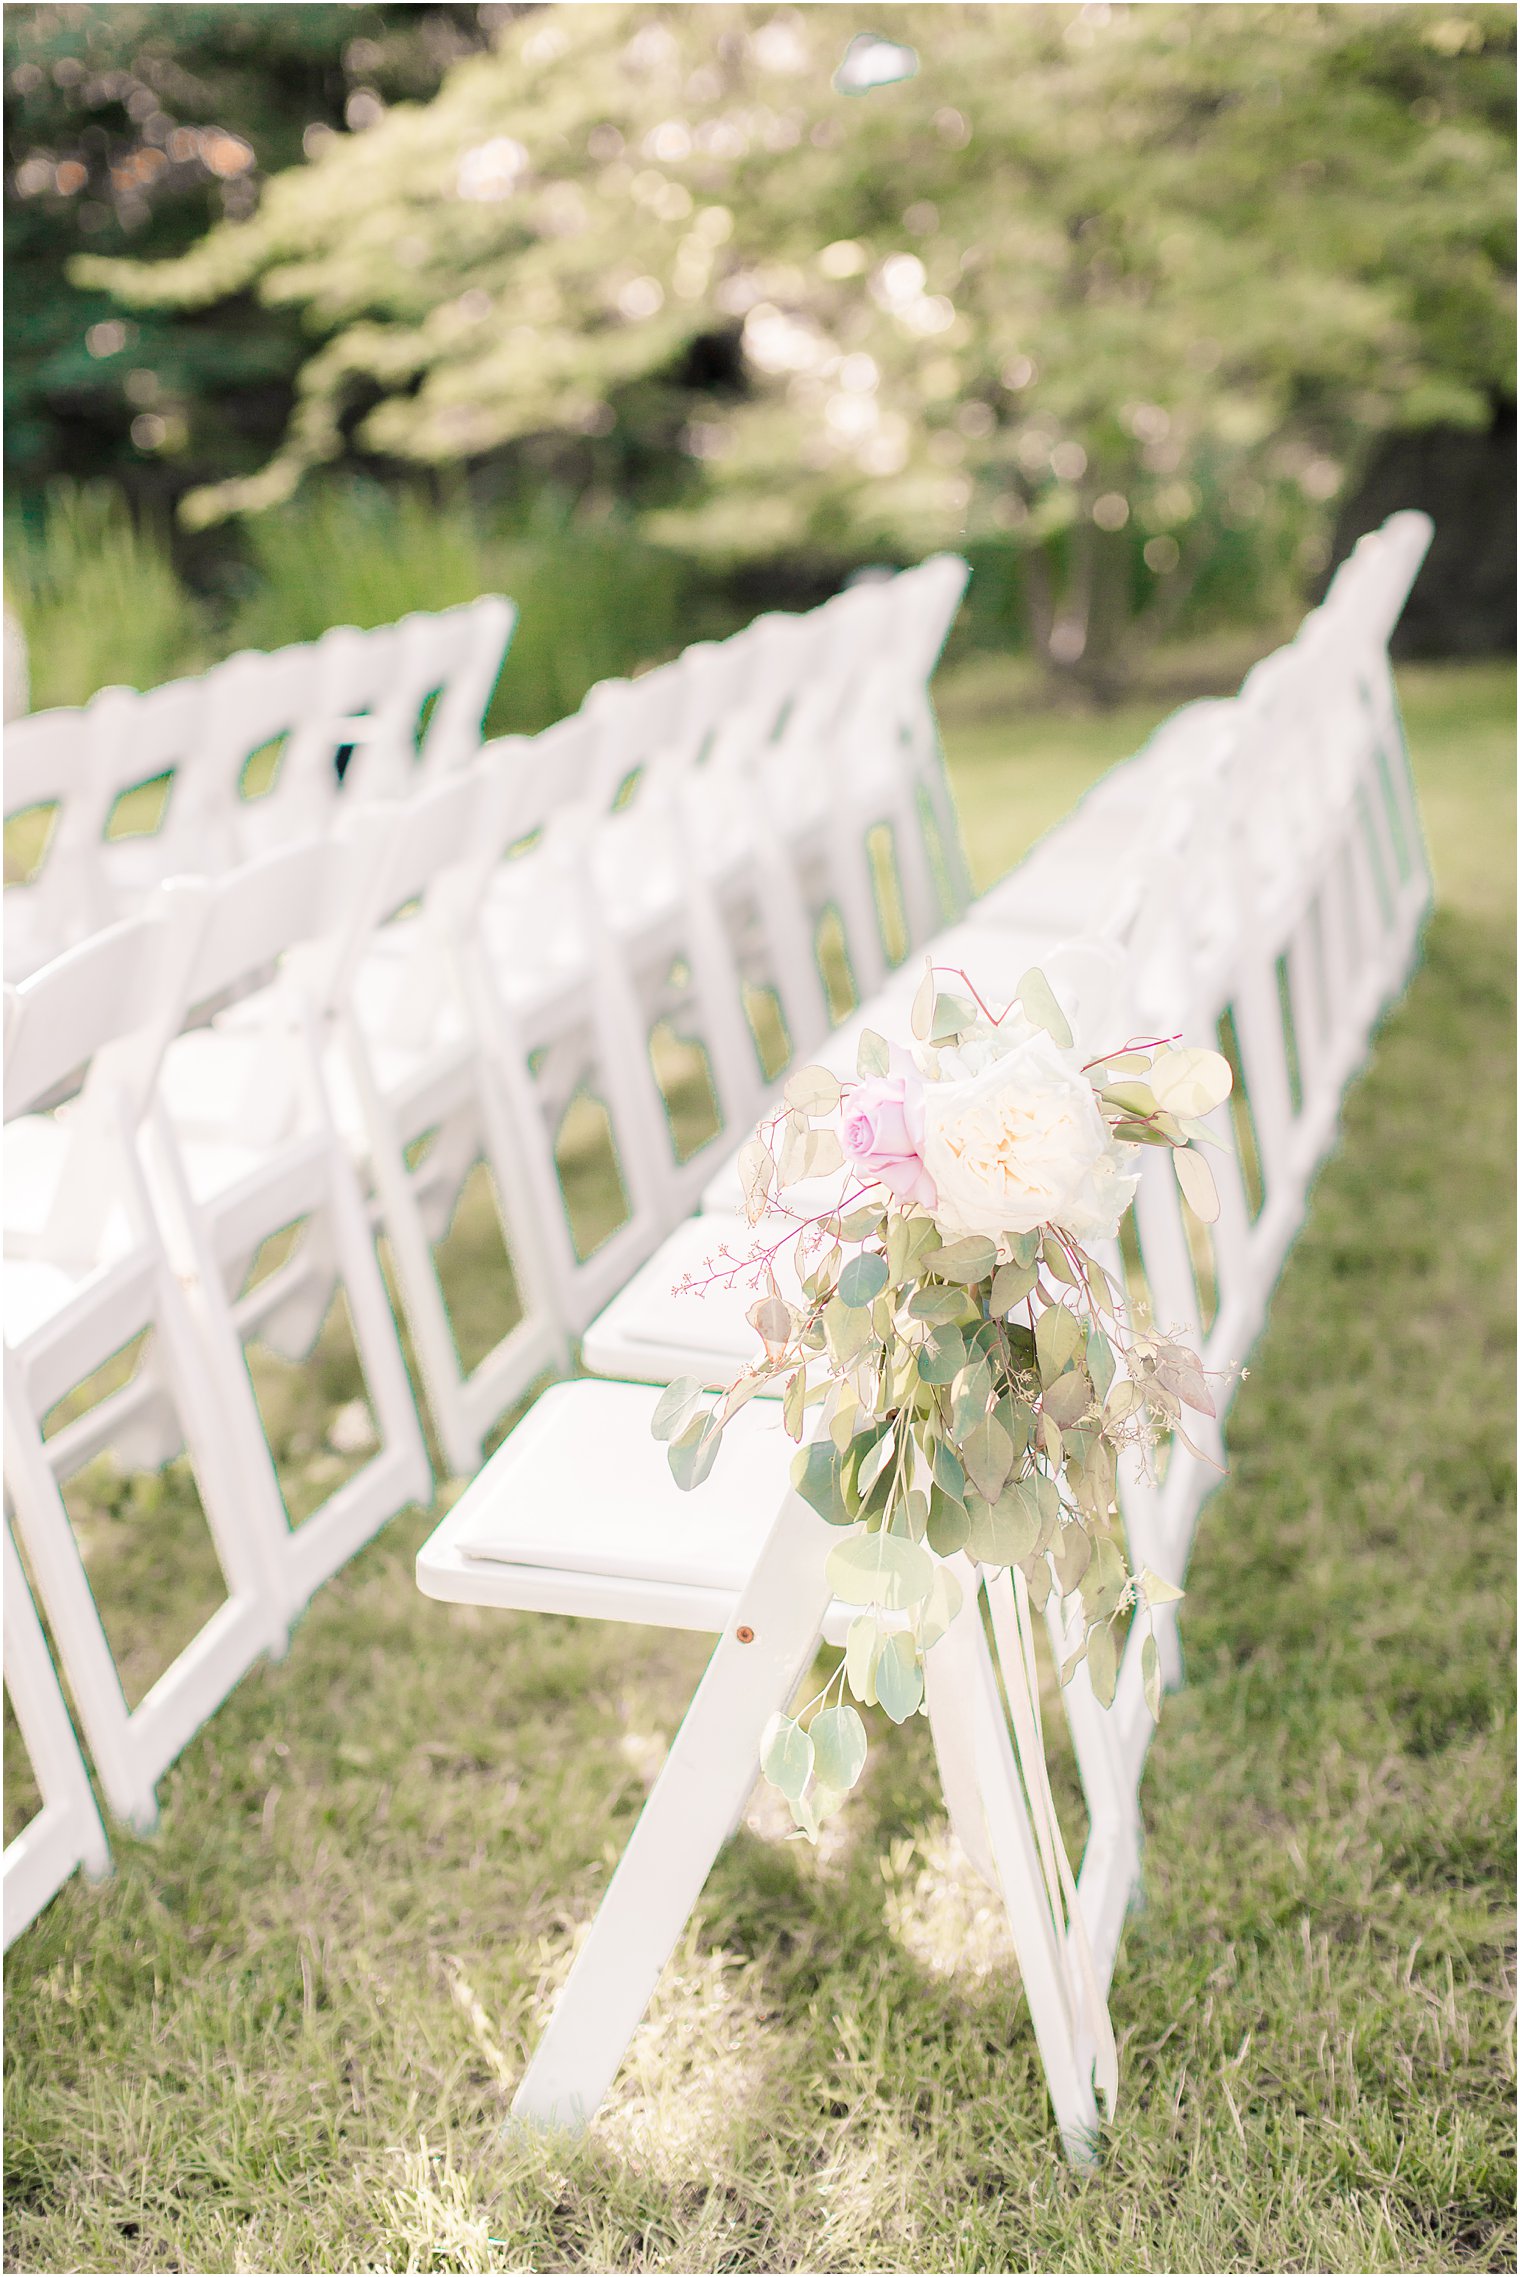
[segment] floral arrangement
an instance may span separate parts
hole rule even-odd
[[[689,1288],[752,1284],[759,1356],[720,1397],[689,1377],[670,1384],[654,1414],[677,1483],[693,1489],[711,1472],[727,1421],[759,1391],[781,1389],[796,1491],[841,1533],[827,1566],[835,1596],[858,1607],[839,1668],[800,1714],[772,1719],[762,1766],[811,1840],[860,1776],[867,1755],[863,1706],[902,1722],[924,1702],[924,1657],[960,1610],[959,1552],[988,1570],[1016,1568],[1036,1610],[1056,1588],[1082,1615],[1062,1682],[1085,1660],[1096,1699],[1111,1705],[1118,1671],[1118,1623],[1181,1594],[1147,1570],[1131,1574],[1115,1519],[1117,1458],[1133,1447],[1147,1464],[1163,1434],[1186,1440],[1183,1412],[1216,1412],[1198,1355],[1128,1306],[1092,1246],[1113,1241],[1136,1192],[1141,1146],[1168,1148],[1185,1204],[1206,1222],[1218,1216],[1204,1118],[1229,1095],[1232,1075],[1222,1056],[1153,1037],[1087,1056],[1043,971],[1026,972],[1009,1007],[994,1016],[965,975],[929,965],[913,1004],[911,1049],[864,1031],[853,1083],[813,1065],[790,1077],[781,1108],[743,1149],[739,1164],[749,1224],[785,1227],[742,1259],[725,1250]],[[838,1172],[826,1209],[789,1206],[792,1189]],[[1141,1664],[1150,1712],[1159,1715],[1159,1661],[1148,1625]]]

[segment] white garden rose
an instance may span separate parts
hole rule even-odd
[[[936,1222],[947,1239],[1022,1233],[1047,1225],[1060,1227],[1080,1242],[1113,1237],[1136,1189],[1138,1149],[1115,1142],[1075,1053],[1061,1050],[1043,1030],[1027,1034],[985,1068],[963,1080],[926,1085],[922,1159],[937,1188]]]

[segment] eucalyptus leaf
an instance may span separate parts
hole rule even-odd
[[[1055,1548],[1055,1565],[1056,1577],[1063,1596],[1068,1595],[1081,1584],[1090,1567],[1093,1556],[1093,1544],[1084,1527],[1073,1520],[1061,1527]]]
[[[863,1079],[886,1077],[890,1067],[890,1048],[886,1040],[872,1029],[866,1029],[861,1034],[857,1048],[857,1073]]]
[[[992,1273],[996,1264],[996,1245],[982,1236],[971,1236],[940,1247],[924,1258],[925,1267],[940,1278],[965,1285],[981,1281]]]
[[[1159,1722],[1161,1711],[1161,1688],[1159,1654],[1154,1635],[1148,1633],[1143,1640],[1141,1650],[1141,1669],[1143,1690],[1147,1706],[1154,1721]]]
[[[889,1275],[886,1259],[876,1252],[863,1252],[847,1261],[841,1273],[838,1290],[839,1299],[846,1306],[857,1309],[867,1307],[887,1287]]]
[[[813,1744],[806,1731],[788,1716],[772,1715],[762,1738],[761,1767],[767,1779],[792,1801],[798,1799],[806,1787],[814,1766]]]
[[[1096,1541],[1091,1564],[1081,1579],[1082,1598],[1090,1621],[1107,1620],[1118,1608],[1127,1586],[1127,1578],[1122,1558],[1114,1542],[1106,1534]]]
[[[696,1417],[671,1443],[668,1450],[669,1467],[678,1486],[687,1492],[701,1484],[712,1470],[722,1439],[722,1428],[711,1415]]]
[[[775,1176],[776,1164],[770,1148],[757,1136],[746,1142],[739,1152],[738,1167],[745,1217],[753,1226],[764,1212],[766,1200]]]
[[[846,1379],[837,1379],[826,1397],[825,1404],[828,1436],[841,1455],[848,1449],[855,1433],[860,1402],[852,1384]]]
[[[1216,1407],[1200,1364],[1192,1353],[1173,1349],[1158,1358],[1155,1369],[1156,1378],[1164,1387],[1197,1412],[1210,1416],[1216,1415]]]
[[[861,1613],[851,1623],[846,1637],[845,1652],[846,1679],[852,1692],[862,1705],[874,1705],[876,1701],[874,1671],[882,1636],[875,1618],[871,1613]]]
[[[1064,1431],[1076,1425],[1092,1406],[1093,1388],[1085,1368],[1078,1366],[1060,1375],[1055,1382],[1047,1387],[1042,1396],[1042,1411],[1053,1419]]]
[[[948,1325],[932,1329],[918,1355],[918,1366],[921,1379],[930,1385],[949,1385],[965,1363],[966,1351],[964,1338],[956,1327]]]
[[[962,1291],[926,1283],[915,1291],[907,1307],[910,1318],[938,1325],[944,1325],[964,1318],[968,1301]]]
[[[853,1788],[863,1770],[867,1754],[867,1737],[864,1723],[854,1707],[843,1704],[823,1711],[813,1717],[809,1730],[813,1749],[815,1774],[822,1784],[841,1793]]]
[[[1112,1705],[1117,1679],[1117,1650],[1112,1628],[1103,1622],[1089,1630],[1087,1665],[1094,1695],[1101,1707],[1107,1708]]]
[[[947,1566],[940,1564],[936,1568],[931,1590],[919,1616],[920,1639],[924,1650],[928,1650],[947,1632],[962,1608],[964,1593],[957,1577]]]
[[[974,1025],[976,1016],[974,1005],[962,998],[950,993],[936,995],[929,1041],[936,1045],[954,1042],[968,1029]]]
[[[1042,1236],[1037,1228],[1026,1232],[1004,1235],[1014,1263],[1023,1266],[1034,1266],[1040,1254]]]
[[[1104,1269],[1096,1260],[1084,1254],[1083,1265],[1084,1274],[1093,1303],[1099,1309],[1114,1313],[1118,1310],[1113,1284]]]
[[[1150,1082],[1159,1106],[1177,1115],[1204,1116],[1230,1096],[1234,1079],[1228,1062],[1218,1051],[1175,1046],[1157,1054],[1152,1065]]]
[[[1036,1351],[1042,1384],[1048,1386],[1076,1362],[1083,1348],[1084,1332],[1074,1313],[1066,1305],[1047,1305],[1038,1315],[1035,1324]]]
[[[683,1376],[674,1380],[662,1393],[654,1408],[651,1426],[652,1434],[657,1441],[667,1441],[679,1435],[691,1419],[693,1409],[702,1396],[704,1387],[695,1377]]]
[[[987,1415],[960,1442],[961,1460],[967,1477],[986,1503],[994,1503],[1000,1495],[1014,1458],[1013,1442],[995,1417]]]
[[[879,1532],[873,1535],[859,1534],[848,1537],[831,1549],[826,1564],[827,1579],[835,1594],[848,1604],[878,1604],[890,1611],[905,1610],[929,1595],[935,1564],[926,1548],[901,1536]]]
[[[1012,1482],[993,1503],[977,1502],[968,1505],[969,1530],[966,1548],[981,1564],[995,1568],[1016,1565],[1034,1552],[1040,1538],[1041,1520],[1037,1504],[1026,1482]]]
[[[1138,1584],[1141,1594],[1148,1605],[1152,1607],[1181,1600],[1185,1593],[1181,1588],[1164,1579],[1147,1566],[1142,1569]]]
[[[970,1517],[966,1504],[944,1494],[937,1485],[930,1490],[926,1536],[929,1546],[939,1558],[949,1557],[967,1546],[970,1532]]]
[[[915,1640],[909,1631],[895,1631],[884,1638],[875,1673],[876,1688],[880,1705],[894,1722],[902,1723],[917,1710],[923,1696],[923,1676]]]
[[[810,1116],[826,1115],[833,1112],[840,1104],[841,1088],[838,1078],[825,1068],[811,1064],[794,1072],[785,1083],[783,1095],[789,1108]]]
[[[863,1308],[851,1306],[837,1292],[824,1309],[822,1320],[830,1352],[839,1367],[848,1367],[874,1340],[868,1312]]]
[[[761,1297],[745,1316],[766,1348],[768,1357],[775,1358],[789,1343],[797,1323],[792,1308],[776,1294]]]
[[[1125,1120],[1113,1125],[1113,1133],[1116,1138],[1127,1144],[1171,1147],[1172,1142],[1160,1128],[1148,1122]]]
[[[964,1468],[953,1448],[944,1441],[940,1441],[934,1446],[931,1464],[934,1483],[951,1498],[965,1501],[965,1475]]]
[[[717,1410],[718,1421],[723,1427],[773,1380],[766,1374],[746,1374],[735,1381],[724,1395]]]
[[[1078,1277],[1060,1243],[1048,1234],[1042,1241],[1041,1254],[1046,1269],[1057,1282],[1070,1287],[1079,1287]]]
[[[1139,1386],[1129,1376],[1115,1379],[1105,1399],[1105,1420],[1120,1423],[1144,1403],[1144,1396]]]
[[[840,1239],[847,1243],[855,1243],[863,1241],[879,1230],[885,1213],[879,1205],[864,1205],[843,1218],[836,1229]]]
[[[1150,1116],[1157,1111],[1159,1103],[1153,1091],[1147,1084],[1134,1081],[1122,1081],[1105,1086],[1100,1094],[1104,1101],[1142,1118]]]
[[[1037,966],[1024,973],[1015,990],[1015,999],[1033,1024],[1047,1032],[1060,1049],[1069,1050],[1073,1043],[1072,1030],[1044,974]]]
[[[1211,1224],[1218,1220],[1220,1207],[1217,1190],[1212,1171],[1206,1159],[1193,1148],[1173,1150],[1172,1161],[1178,1184],[1189,1207],[1202,1223]]]
[[[1060,1671],[1060,1681],[1063,1686],[1069,1683],[1076,1670],[1086,1659],[1089,1645],[1089,1637],[1085,1632],[1083,1637],[1071,1653],[1062,1663]]]
[[[993,1280],[990,1303],[994,1315],[1005,1317],[1018,1305],[1025,1301],[1035,1287],[1037,1272],[1036,1267],[1008,1264],[999,1268]]]
[[[1182,1115],[1175,1118],[1177,1127],[1181,1134],[1196,1146],[1206,1146],[1227,1154],[1230,1149],[1227,1141],[1220,1137],[1207,1123],[1196,1117]]]
[[[894,1433],[889,1427],[878,1435],[861,1458],[858,1473],[859,1486],[862,1494],[867,1494],[891,1462],[895,1451]]]
[[[829,1524],[839,1526],[852,1524],[854,1516],[845,1499],[843,1479],[843,1459],[829,1439],[813,1439],[799,1450],[791,1465],[791,1480],[794,1490]]]
[[[1106,1398],[1115,1377],[1115,1363],[1111,1347],[1101,1328],[1091,1327],[1087,1334],[1086,1364],[1096,1397],[1101,1404]]]
[[[840,1138],[833,1130],[825,1128],[810,1131],[805,1147],[803,1175],[808,1178],[824,1177],[841,1169],[845,1161]]]
[[[783,1397],[782,1412],[784,1429],[794,1441],[800,1441],[803,1432],[806,1388],[806,1370],[800,1368],[789,1380]]]

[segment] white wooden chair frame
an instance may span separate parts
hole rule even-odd
[[[235,1442],[240,1413],[224,1350],[208,1338],[167,1252],[141,1155],[148,1087],[181,1005],[200,932],[195,902],[177,888],[162,918],[127,921],[60,960],[9,998],[6,1043],[12,1110],[22,1113],[45,1082],[47,1058],[65,1068],[85,1036],[70,1010],[98,995],[105,959],[122,977],[119,1034],[111,1036],[108,1002],[94,1015],[90,1074],[74,1109],[62,1178],[95,1190],[98,1213],[114,1204],[128,1222],[128,1248],[97,1267],[84,1266],[77,1290],[30,1337],[7,1345],[5,1379],[5,1470],[11,1504],[108,1803],[117,1814],[144,1828],[156,1820],[156,1781],[256,1657],[283,1649],[287,1610],[276,1600],[267,1538],[252,1526]],[[130,1710],[58,1484],[130,1427],[144,1400],[173,1400],[228,1593],[226,1600]],[[146,1327],[160,1339],[152,1368],[44,1441],[43,1418],[58,1400]],[[153,936],[163,940],[156,976],[138,1007],[125,1000],[141,976]],[[70,1207],[70,1224],[87,1262],[92,1236],[79,1209]],[[242,1423],[258,1430],[245,1378]],[[47,1228],[29,1253],[47,1262]]]
[[[254,863],[221,882],[187,881],[178,890],[198,896],[205,912],[196,984],[215,998],[240,997],[235,1012],[261,1046],[274,1046],[285,1059],[294,1105],[289,1128],[263,1146],[253,1167],[229,1179],[198,1183],[196,1119],[170,1115],[175,1075],[171,1060],[147,1135],[155,1203],[168,1250],[213,1347],[242,1359],[242,1347],[260,1335],[281,1351],[316,1338],[337,1285],[347,1296],[356,1352],[374,1413],[379,1446],[373,1456],[294,1529],[289,1526],[270,1450],[256,1426],[238,1451],[250,1514],[274,1567],[276,1602],[286,1620],[398,1510],[431,1494],[430,1467],[356,1169],[334,1122],[327,1069],[326,974],[349,946],[356,892],[354,849],[329,839]],[[266,1239],[305,1218],[316,1250],[310,1264],[301,1253],[246,1290],[245,1271]],[[251,1004],[241,991],[279,966],[268,1000]],[[282,1335],[276,1325],[282,1312],[294,1313],[298,1326]]]
[[[109,1849],[82,1754],[7,1520],[4,1526],[3,1618],[5,1687],[32,1765],[42,1807],[5,1848],[3,1864],[3,1936],[6,1950],[79,1867],[94,1880],[110,1871]]]

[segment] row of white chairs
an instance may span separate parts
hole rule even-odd
[[[321,832],[209,875],[167,879],[124,915],[6,991],[6,1490],[107,1804],[136,1825],[152,1823],[161,1773],[257,1655],[277,1651],[310,1593],[399,1507],[428,1493],[430,1468],[373,1239],[382,1232],[445,1467],[471,1471],[490,1423],[544,1373],[565,1370],[574,1338],[694,1200],[714,1151],[747,1127],[767,1087],[748,997],[771,988],[792,1050],[809,1050],[830,1023],[815,942],[830,916],[855,972],[883,972],[892,930],[880,896],[883,833],[897,885],[898,950],[929,937],[962,888],[926,682],[965,578],[961,563],[937,561],[796,620],[773,618],[634,681],[603,685],[576,716],[540,737],[507,739],[382,798],[343,803]],[[128,1468],[158,1466],[186,1449],[227,1586],[226,1603],[130,1708],[61,1491],[68,1478],[105,1449]],[[375,1422],[376,1454],[294,1526],[250,1385],[245,1349],[256,1342],[292,1361],[307,1355],[342,1289]],[[464,1367],[436,1252],[476,1159],[489,1165],[521,1317],[471,1371]],[[582,1256],[569,1222],[555,1142],[568,1102],[588,1087],[602,1095],[628,1211],[621,1229]],[[662,1018],[702,1036],[724,1138],[683,1163],[651,1057],[650,1030]],[[8,1936],[55,1887],[57,1808],[47,1795],[46,1832],[6,1853]],[[61,1404],[141,1337],[151,1337],[127,1380],[74,1416]]]
[[[1412,963],[1431,888],[1386,655],[1386,638],[1430,538],[1425,518],[1402,515],[1361,545],[1295,643],[1254,672],[1237,699],[1178,719],[932,950],[935,961],[1006,997],[1030,962],[1042,961],[1094,1051],[1142,1032],[1225,1046],[1238,1067],[1235,1098],[1214,1116],[1221,1212],[1211,1230],[1183,1211],[1168,1163],[1146,1156],[1132,1240],[1105,1261],[1158,1323],[1184,1332],[1221,1376],[1239,1366],[1257,1334],[1349,1080]],[[765,1720],[789,1704],[821,1638],[838,1644],[854,1609],[832,1601],[822,1572],[831,1532],[788,1488],[789,1454],[774,1401],[758,1398],[735,1421],[710,1487],[683,1498],[650,1432],[653,1386],[683,1375],[724,1382],[752,1352],[743,1287],[698,1301],[672,1293],[704,1259],[749,1248],[731,1161],[704,1193],[704,1215],[679,1229],[585,1334],[585,1361],[614,1381],[565,1384],[545,1394],[437,1530],[417,1561],[423,1591],[446,1600],[719,1631],[720,1641],[524,2078],[513,2109],[526,2120],[584,2124],[594,2113],[752,1784]],[[1010,1733],[1003,1701],[1039,1696],[1017,1677],[1032,1648],[1024,1579],[966,1568],[964,1613],[929,1656],[927,1703],[949,1811],[966,1853],[1006,1903],[1056,2118],[1073,2157],[1090,2155],[1104,2055],[1093,2002],[1105,1998],[1141,1866],[1140,1778],[1150,1736],[1136,1624],[1125,1647],[1113,1709],[1101,1710],[1082,1667],[1062,1692],[1091,1829],[1075,1890],[1058,1888],[1026,1730]],[[1199,1511],[1223,1456],[1221,1422],[1189,1418],[1201,1456],[1172,1445],[1158,1480],[1128,1464],[1121,1508],[1132,1560],[1181,1585]],[[824,1047],[823,1063],[851,1075],[859,1028],[904,1029],[916,972],[891,983]],[[1181,1678],[1175,1612],[1156,1620],[1167,1681]],[[1046,1610],[1056,1656],[1071,1643],[1058,1588]],[[1062,945],[1076,911],[1106,913],[1088,939]]]
[[[141,692],[121,685],[102,689],[84,706],[47,709],[11,723],[6,733],[5,814],[8,825],[26,818],[39,843],[26,875],[7,888],[5,906],[5,978],[19,981],[74,944],[140,908],[145,895],[170,876],[217,871],[330,828],[341,807],[368,798],[398,798],[472,757],[516,618],[512,603],[489,594],[470,604],[367,630],[337,626],[318,640],[271,652],[241,651],[204,673]]]

